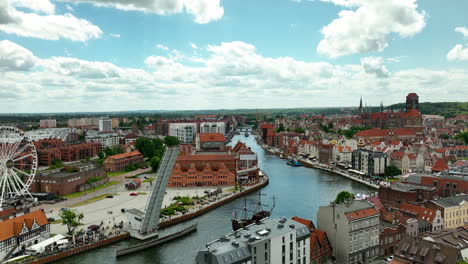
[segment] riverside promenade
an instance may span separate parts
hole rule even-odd
[[[357,176],[352,175],[346,171],[339,168],[316,162],[313,162],[309,160],[299,158],[297,160],[307,167],[310,168],[318,169],[332,173],[345,177],[356,182],[358,182],[367,186],[378,190],[380,187],[380,185],[376,183],[365,178]],[[271,148],[259,139],[257,135],[254,136],[258,144],[268,153],[286,157],[287,155],[283,153],[278,149]]]

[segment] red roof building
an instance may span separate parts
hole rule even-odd
[[[129,152],[121,154],[114,155],[106,158],[104,162],[103,163],[105,168],[107,172],[113,172],[122,171],[126,169],[129,165],[137,164],[142,164],[144,160],[144,158],[142,154],[138,151],[131,151],[133,152]]]
[[[295,216],[292,219],[297,222],[308,226],[310,233],[310,263],[315,263],[320,264],[325,263],[329,263],[329,261],[332,256],[332,248],[325,232],[320,230],[317,230],[311,220],[309,220]]]
[[[448,170],[449,168],[444,158],[439,158],[436,162],[432,168],[432,172],[440,172]]]

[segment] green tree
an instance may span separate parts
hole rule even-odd
[[[175,146],[176,146],[180,144],[180,142],[178,138],[173,136],[167,136],[164,138],[164,142],[168,147]]]
[[[442,134],[441,135],[440,133],[439,138],[444,139],[450,139],[450,136],[448,134],[444,133]]]
[[[84,217],[85,216],[81,213],[77,213],[69,209],[64,209],[66,210],[61,211],[59,215],[60,216],[62,220],[62,224],[67,226],[68,232],[69,235],[73,234],[73,233],[78,226],[81,225],[81,221]]]
[[[305,129],[303,128],[298,128],[294,130],[296,133],[305,133]]]
[[[150,165],[153,171],[156,172],[159,167],[161,158],[157,156],[154,156],[150,161]]]
[[[55,158],[51,161],[51,165],[54,166],[58,166],[62,165],[62,161],[60,159],[56,158]]]
[[[104,152],[103,151],[99,151],[97,155],[98,155],[99,159],[103,159],[105,156]]]
[[[456,137],[453,138],[464,141],[465,145],[468,145],[468,131],[466,132],[460,133],[454,136]]]
[[[280,132],[285,131],[285,130],[284,126],[281,122],[278,129],[276,129],[276,132]]]
[[[350,193],[347,191],[342,191],[336,196],[335,203],[338,204],[339,204],[351,199],[354,199],[354,194]]]
[[[386,167],[384,173],[386,177],[391,177],[393,178],[394,176],[401,175],[402,173],[402,172],[399,168],[394,165],[390,165]]]
[[[113,151],[110,147],[106,147],[104,150],[104,152],[107,157],[110,156],[114,155],[113,152]]]

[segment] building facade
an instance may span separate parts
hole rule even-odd
[[[318,214],[318,228],[326,232],[331,244],[335,258],[337,263],[369,263],[379,256],[380,249],[379,246],[379,212],[375,209],[373,205],[364,200],[359,201],[355,200],[347,203],[335,204],[320,207]]]
[[[110,118],[100,118],[99,121],[99,131],[102,132],[108,132],[112,131],[112,119]]]
[[[442,198],[428,202],[427,206],[441,211],[444,219],[443,229],[454,229],[460,227],[466,226],[468,223],[468,195],[459,195],[461,196],[448,197]]]
[[[50,238],[50,225],[45,214],[42,209],[0,222],[0,260],[2,260],[6,257],[20,250],[23,250],[29,247]]]
[[[197,127],[196,123],[170,123],[169,128],[169,136],[173,136],[178,138],[180,142],[185,144],[189,143],[190,144],[195,143],[195,136],[197,131]]]
[[[125,170],[129,165],[138,164],[143,164],[144,158],[142,154],[138,151],[134,151],[126,153],[120,154],[119,154],[108,157],[104,160],[103,164],[107,172],[116,172]]]
[[[200,124],[200,133],[220,133],[224,135],[225,135],[226,131],[226,123],[224,122],[203,122],[201,123]]]
[[[56,122],[56,120],[54,119],[41,119],[39,124],[40,128],[55,128],[57,127]]]
[[[390,163],[390,158],[387,153],[380,152],[376,152],[364,150],[354,150],[352,153],[352,160],[351,164],[353,169],[363,172],[368,176],[380,175],[384,175],[385,169]]]
[[[276,264],[310,264],[310,232],[307,226],[292,220],[284,218],[280,219],[267,219],[260,220],[259,224],[253,224],[239,231],[225,235],[218,239],[207,244],[205,249],[200,250],[197,255],[195,262],[198,264],[234,264],[247,263],[251,264],[255,263]]]

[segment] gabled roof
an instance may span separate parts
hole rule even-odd
[[[439,158],[435,163],[433,167],[432,166],[432,171],[435,172],[441,172],[449,169],[449,168],[444,158]]]
[[[414,136],[417,134],[413,131],[408,129],[403,128],[389,129],[384,129],[374,128],[372,129],[364,130],[360,131],[355,135],[358,137],[385,137],[392,132],[397,136]]]
[[[405,202],[400,205],[400,211],[415,215],[415,217],[419,220],[424,220],[428,222],[432,223],[436,215],[437,210],[432,209],[414,205]]]
[[[1,222],[0,223],[0,241],[3,241],[19,235],[25,223],[27,229],[31,229],[33,225],[34,221],[40,226],[43,226],[49,223],[45,214],[42,210],[36,210],[36,211],[11,219]]]

